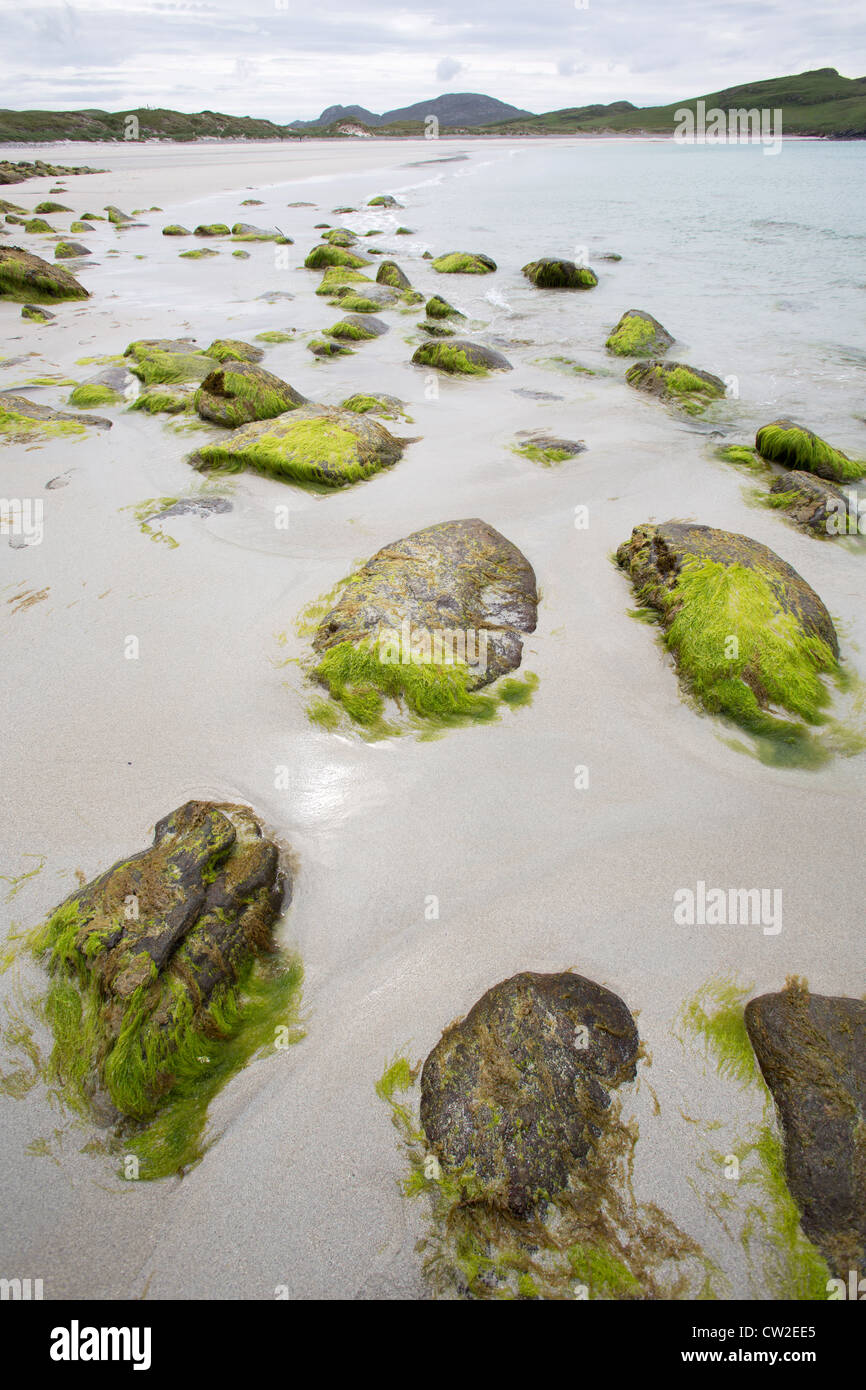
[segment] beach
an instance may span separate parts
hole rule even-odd
[[[751,438],[760,423],[790,413],[858,459],[865,457],[862,248],[854,210],[863,146],[687,151],[659,142],[441,140],[47,147],[42,158],[107,170],[59,179],[72,209],[146,209],[128,229],[98,221],[74,270],[93,298],[63,305],[47,326],[21,320],[20,305],[0,300],[0,387],[59,408],[94,367],[80,363],[144,338],[241,338],[295,331],[267,350],[264,365],[314,401],[335,404],[361,390],[400,396],[410,420],[391,427],[411,442],[399,464],[358,485],[321,496],[251,473],[198,475],[185,460],[204,437],[147,414],[108,408],[112,429],[0,447],[4,496],[41,499],[45,534],[39,545],[0,544],[6,725],[1,899],[8,932],[34,926],[78,885],[149,841],[154,822],[190,798],[249,803],[295,864],[293,899],[279,926],[279,942],[304,961],[303,1041],[251,1063],[211,1104],[206,1155],[182,1177],[127,1183],[105,1157],[85,1151],[95,1126],[54,1104],[43,1086],[1,1100],[2,1267],[45,1279],[46,1297],[148,1299],[421,1298],[425,1206],[400,1195],[405,1163],[375,1081],[397,1053],[419,1062],[486,989],[520,971],[576,971],[620,994],[635,1015],[647,1055],[626,1103],[637,1124],[634,1194],[663,1208],[723,1272],[729,1297],[771,1297],[748,1250],[713,1214],[711,1154],[761,1122],[761,1094],[723,1074],[682,1029],[682,1009],[710,979],[731,979],[754,995],[804,976],[816,993],[862,996],[863,756],[837,756],[816,770],[767,766],[742,750],[735,731],[688,704],[651,628],[628,615],[637,601],[611,556],[639,523],[682,517],[750,536],[778,552],[815,588],[834,618],[846,664],[866,676],[861,548],[820,542],[748,501],[746,478],[714,456],[715,445]],[[538,628],[525,639],[522,668],[539,676],[532,703],[432,740],[404,737],[368,742],[311,724],[299,615],[383,545],[436,522],[474,516],[491,524],[524,552],[539,580]],[[306,341],[340,314],[313,293],[319,279],[302,266],[323,222],[366,230],[426,297],[439,292],[467,314],[467,334],[504,352],[514,370],[482,380],[446,378],[412,365],[414,319],[400,310],[384,313],[390,332],[344,358],[317,360]],[[708,430],[629,389],[603,341],[631,306],[651,311],[678,337],[677,357],[737,382]],[[677,925],[674,894],[699,883],[784,890],[783,927]],[[179,259],[197,241],[162,237],[163,225],[245,221],[281,229],[294,245],[249,244],[250,258]],[[592,293],[542,305],[519,268],[535,256],[568,254],[585,245],[600,282]],[[540,430],[586,441],[586,452],[551,469],[512,452],[520,431]],[[141,524],[144,502],[203,494],[229,500],[231,511]],[[437,276],[424,250],[483,250],[499,264],[491,277]],[[0,978],[0,999],[10,1005],[40,987],[40,967],[22,960]],[[836,208],[837,241],[829,246],[802,211],[820,195]],[[2,191],[29,211],[56,181],[37,179]],[[860,729],[856,691],[837,697],[836,714]],[[11,240],[50,259],[46,240],[11,227]],[[721,220],[732,196],[748,200],[752,218]],[[772,227],[781,192],[801,203]],[[398,197],[397,210],[364,207],[381,193]]]

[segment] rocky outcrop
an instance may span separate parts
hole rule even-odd
[[[563,1192],[587,1165],[611,1101],[610,1091],[635,1077],[639,1043],[638,1031],[626,1004],[614,993],[579,975],[567,972],[556,975],[522,973],[490,989],[462,1021],[449,1027],[424,1063],[421,1080],[421,1124],[430,1146],[447,1172],[470,1172],[476,1183],[480,1199],[525,1218],[538,1204]]]
[[[821,1250],[835,1275],[847,1282],[850,1270],[866,1277],[866,1003],[861,999],[814,995],[800,982],[793,979],[782,992],[752,998],[745,1008],[746,1027],[763,1076],[774,1098],[783,1134],[786,1180],[800,1211],[803,1231]]]

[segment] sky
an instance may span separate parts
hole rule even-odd
[[[55,109],[101,108],[114,111],[149,105],[188,111],[210,110],[267,117],[278,122],[316,117],[327,105],[356,103],[378,113],[449,92],[482,92],[534,112],[625,99],[640,105],[667,103],[747,81],[832,66],[848,77],[866,76],[866,7],[861,0],[688,0],[680,5],[663,0],[441,0],[428,4],[385,0],[77,0],[1,0],[0,107]]]

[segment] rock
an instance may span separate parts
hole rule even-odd
[[[77,300],[88,298],[90,293],[67,271],[60,267],[51,265],[42,259],[18,247],[10,246],[0,246],[0,297],[27,302],[41,302],[66,299]]]
[[[847,1282],[851,1269],[866,1277],[866,1003],[861,999],[812,995],[801,981],[790,980],[784,991],[751,999],[745,1009],[746,1028],[764,1078],[775,1101],[784,1137],[786,1180],[800,1212],[804,1233],[818,1246],[836,1276]]]
[[[756,449],[761,456],[788,469],[811,473],[834,482],[859,480],[866,472],[866,465],[851,459],[805,427],[783,417],[759,429],[756,436]]]
[[[69,230],[71,234],[89,234],[95,230],[92,224],[86,221],[80,220],[72,220]]]
[[[607,252],[609,253],[604,253],[598,256],[597,259],[607,262],[614,262],[614,263],[622,261],[622,257],[620,253]]]
[[[229,499],[220,497],[190,497],[181,499],[168,507],[156,512],[145,518],[147,521],[160,520],[183,515],[191,515],[199,517],[205,517],[215,514],[223,514],[233,511],[233,505]]]
[[[288,301],[293,300],[295,296],[291,292],[271,290],[260,295],[256,298],[265,302],[272,303],[282,300]]]
[[[384,285],[396,290],[404,291],[412,289],[411,283],[406,275],[394,261],[384,261],[379,265],[375,281],[380,285]]]
[[[201,224],[194,229],[194,235],[202,237],[219,237],[231,235],[229,225],[216,223],[218,224]]]
[[[322,243],[313,248],[305,259],[304,264],[307,269],[314,269],[336,267],[348,269],[357,269],[371,263],[367,260],[343,248]]]
[[[47,222],[43,219],[34,217],[27,220],[24,225],[24,231],[29,234],[36,235],[53,233],[55,229]]]
[[[431,1149],[448,1174],[470,1165],[478,1185],[479,1198],[522,1218],[569,1187],[589,1165],[611,1103],[610,1090],[635,1078],[639,1042],[636,1024],[625,1003],[617,995],[590,980],[570,972],[546,975],[526,972],[501,983],[485,993],[463,1021],[449,1027],[424,1063],[421,1080],[421,1124]]]
[[[132,384],[133,379],[125,367],[119,366],[108,367],[88,378],[73,390],[69,399],[70,404],[83,409],[104,405],[121,404],[125,402],[125,392]]]
[[[124,355],[133,357],[134,361],[129,370],[147,385],[202,381],[213,371],[213,358],[197,350],[194,339],[163,340],[138,340],[128,345]]]
[[[136,225],[132,217],[126,214],[114,205],[107,205],[104,210],[108,215],[108,220],[113,224],[119,226],[127,226]]]
[[[47,200],[39,203],[34,209],[35,215],[49,215],[53,213],[61,213],[72,212],[71,208],[54,201]]]
[[[264,350],[242,340],[223,338],[217,338],[204,351],[204,355],[211,357],[220,362],[229,361],[240,361],[254,363],[260,362],[264,357]]]
[[[824,535],[845,533],[848,528],[849,501],[842,489],[831,483],[810,473],[794,470],[776,477],[769,490],[776,498],[774,505],[780,506],[801,526]],[[856,525],[856,504],[852,511],[852,523]],[[828,523],[831,517],[835,519],[829,528]]]
[[[56,1046],[78,1050],[74,1075],[83,1077],[81,1091],[91,1101],[106,1093],[116,1114],[138,1120],[151,1116],[175,1084],[178,1065],[186,1087],[196,1074],[206,1075],[210,1058],[202,1055],[207,1037],[215,1041],[233,1031],[227,991],[233,990],[249,961],[272,948],[271,931],[281,911],[285,888],[276,844],[263,836],[259,820],[246,806],[190,801],[156,824],[153,847],[119,862],[65,900],[40,931],[34,947],[61,982],[67,1012],[76,993],[88,1026],[74,1029],[71,1042],[55,1027]]]
[[[390,195],[378,195],[368,201],[367,207],[381,207],[392,208],[401,206],[397,199]]]
[[[536,462],[549,466],[576,456],[586,451],[586,444],[581,440],[571,440],[541,433],[532,433],[515,448],[515,452]]]
[[[355,207],[345,206],[335,208],[331,210],[334,215],[343,215],[355,213],[359,210]],[[316,206],[311,203],[309,204],[295,204],[295,206]]]
[[[431,337],[454,337],[456,330],[443,322],[429,321],[420,321],[417,326],[420,331],[425,333]]]
[[[347,312],[360,313],[374,313],[381,309],[392,308],[400,296],[395,291],[386,286],[369,284],[361,291],[350,284],[335,286],[333,298],[329,299],[329,303],[342,309]]]
[[[12,393],[2,392],[0,396],[0,414],[7,416],[7,423],[15,424],[16,420],[20,420],[25,430],[27,421],[40,422],[48,427],[55,426],[71,425],[110,429],[113,422],[107,417],[56,410],[46,405],[32,402],[25,398]]]
[[[519,550],[495,529],[478,518],[441,523],[421,530],[378,551],[352,578],[338,602],[323,619],[312,644],[315,651],[330,659],[321,662],[316,673],[340,699],[339,689],[335,689],[336,667],[348,648],[365,650],[378,663],[383,641],[408,624],[413,640],[429,665],[448,666],[445,654],[435,660],[435,634],[458,633],[464,637],[466,689],[474,690],[519,667],[522,657],[522,635],[535,630],[538,598],[533,568]],[[412,691],[402,692],[411,701]]]
[[[388,325],[379,319],[368,315],[346,314],[344,318],[325,331],[328,335],[339,339],[356,340],[367,340],[382,336],[388,332]]]
[[[697,414],[706,409],[713,399],[723,398],[725,394],[725,383],[718,377],[682,363],[668,363],[654,360],[649,362],[636,364],[628,369],[625,380],[630,386],[678,406],[690,414]]]
[[[388,418],[397,419],[405,414],[405,402],[391,395],[381,394],[358,393],[343,401],[341,408],[361,414],[372,413]]]
[[[266,230],[250,224],[240,222],[233,225],[231,229],[233,240],[264,242],[268,241],[280,244],[293,244],[293,240],[277,230]]]
[[[366,286],[372,286],[373,282],[361,272],[347,267],[333,266],[326,269],[321,281],[315,292],[319,296],[325,295],[332,296],[344,286],[352,286],[362,282]],[[362,293],[367,294],[366,288]]]
[[[252,421],[273,418],[307,403],[307,399],[278,377],[251,362],[228,360],[205,378],[195,394],[194,407],[202,418],[234,429]]]
[[[496,263],[489,257],[480,253],[449,253],[435,258],[432,263],[435,270],[440,273],[485,274],[495,271],[497,267]]]
[[[56,315],[41,306],[29,304],[24,304],[21,313],[22,318],[31,320],[40,323],[50,322],[56,319]]]
[[[199,259],[212,258],[219,255],[218,251],[209,247],[203,247],[186,251],[179,254],[179,258],[190,259]]]
[[[512,370],[511,365],[503,355],[490,348],[462,339],[452,339],[446,343],[436,342],[422,344],[413,355],[412,363],[435,367],[452,374],[484,375],[491,370]]]
[[[323,358],[336,357],[342,355],[353,355],[353,349],[349,348],[344,341],[336,339],[313,339],[307,345],[308,349],[313,355]]]
[[[808,740],[806,725],[821,722],[830,697],[822,676],[838,674],[839,643],[832,619],[820,598],[793,568],[765,546],[745,536],[691,523],[672,521],[661,525],[640,525],[617,551],[616,560],[629,574],[640,602],[658,613],[681,678],[690,694],[710,712],[724,715],[753,734],[771,736],[796,753]],[[787,710],[794,718],[786,721],[776,711]]]
[[[252,198],[241,201],[241,206],[256,206],[263,205],[263,200]],[[288,206],[294,206],[292,203]]]
[[[146,388],[130,403],[130,409],[151,414],[165,413],[173,415],[193,411],[194,392],[190,389],[157,384]]]
[[[89,249],[80,242],[66,240],[58,242],[55,246],[55,259],[68,259],[88,256],[92,254]]]
[[[586,289],[594,287],[598,284],[597,276],[588,267],[576,265],[573,261],[552,258],[541,258],[522,267],[522,272],[536,287],[545,288]]]
[[[464,318],[465,316],[438,295],[434,295],[426,303],[426,313],[428,318],[436,320],[452,317]]]
[[[356,243],[358,239],[355,234],[346,229],[338,228],[333,228],[323,232],[322,240],[332,245],[345,248],[350,247]]]
[[[249,468],[284,480],[323,484],[329,487],[338,487],[361,480],[399,461],[403,451],[403,442],[391,435],[385,427],[363,415],[335,408],[306,405],[272,420],[256,421],[237,430],[225,440],[203,446],[191,460],[200,471],[211,469],[234,471]]]
[[[162,235],[170,237],[186,236],[191,235],[189,230],[179,224],[170,224],[162,229]]]
[[[671,347],[675,340],[655,318],[645,311],[632,309],[625,312],[606,342],[606,349],[613,355],[658,358]]]

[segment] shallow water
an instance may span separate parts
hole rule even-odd
[[[152,822],[190,796],[248,799],[299,856],[297,891],[282,934],[305,958],[309,1037],[297,1048],[246,1069],[213,1107],[220,1140],[184,1181],[125,1188],[79,1150],[89,1133],[74,1129],[50,1140],[59,1165],[24,1153],[59,1124],[36,1089],[23,1101],[4,1100],[0,1171],[6,1210],[4,1265],[46,1277],[46,1294],[265,1297],[287,1282],[294,1297],[417,1292],[416,1223],[395,1192],[400,1160],[373,1083],[398,1047],[421,1057],[486,988],[520,969],[575,969],[617,990],[637,1014],[662,1115],[640,1093],[637,1185],[709,1249],[740,1292],[748,1291],[743,1253],[708,1213],[697,1168],[707,1142],[687,1116],[745,1126],[761,1107],[673,1038],[677,1012],[710,974],[729,973],[760,991],[802,973],[818,991],[863,994],[862,758],[838,759],[818,773],[769,769],[729,747],[730,731],[686,706],[651,629],[626,616],[634,597],[608,557],[638,522],[681,516],[747,533],[773,547],[813,584],[837,619],[845,658],[866,677],[863,555],[807,537],[744,499],[744,476],[714,459],[706,432],[629,389],[603,341],[625,308],[648,309],[678,338],[670,356],[733,379],[734,394],[707,418],[727,439],[748,441],[759,423],[790,412],[855,457],[866,456],[862,144],[789,143],[777,158],[755,148],[683,148],[661,141],[455,142],[364,149],[58,148],[45,158],[110,166],[115,173],[65,181],[73,208],[161,206],[128,231],[97,223],[80,276],[95,298],[62,308],[52,328],[21,323],[18,306],[0,303],[3,355],[39,354],[0,372],[0,390],[53,370],[80,380],[99,368],[76,366],[78,357],[119,352],[136,336],[252,337],[265,329],[297,329],[297,340],[268,350],[264,365],[316,400],[336,403],[360,389],[402,396],[414,423],[393,430],[418,437],[395,468],[339,495],[318,496],[250,475],[209,480],[235,503],[232,513],[165,523],[178,548],[152,542],[126,507],[201,486],[183,458],[205,434],[177,434],[159,418],[108,410],[115,427],[81,442],[3,447],[4,494],[45,499],[45,543],[22,550],[0,543],[7,708],[4,874],[43,867],[5,907],[13,921],[34,923],[76,884],[147,840]],[[292,659],[309,651],[293,626],[301,609],[383,544],[436,521],[477,515],[503,531],[535,565],[543,599],[523,664],[541,677],[533,703],[486,727],[454,730],[437,741],[365,743],[315,730],[303,712],[310,695]],[[469,315],[467,335],[500,346],[515,370],[483,381],[441,379],[408,363],[417,340],[412,315],[385,311],[390,333],[337,361],[315,362],[304,339],[341,316],[313,293],[320,277],[301,268],[321,220],[368,230],[425,294],[438,292]],[[680,928],[673,923],[673,893],[697,882],[784,888],[784,927]],[[179,260],[196,242],[161,237],[162,225],[219,220],[279,226],[295,239],[284,266],[270,244],[244,246],[251,259]],[[589,293],[536,292],[518,272],[526,260],[587,248],[601,283]],[[585,440],[588,452],[548,470],[510,452],[518,430],[540,429]],[[420,256],[426,250],[484,250],[500,265],[491,277],[438,276]],[[404,209],[331,216],[380,192],[396,193]],[[47,195],[46,180],[3,192],[28,208]],[[9,604],[23,584],[48,596],[19,613]],[[25,394],[60,406],[70,388],[26,388]],[[549,359],[567,357],[600,374],[578,376]],[[274,505],[289,502],[289,531],[274,527]],[[139,636],[140,660],[123,659],[127,635]],[[576,506],[589,507],[589,528],[574,528]],[[589,768],[589,789],[575,788],[575,768]],[[420,166],[444,152],[467,159]]]

